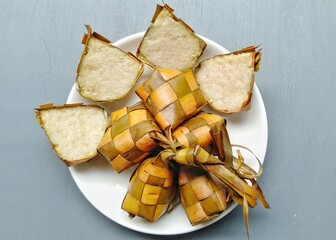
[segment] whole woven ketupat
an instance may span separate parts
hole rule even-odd
[[[140,162],[146,158],[157,145],[156,141],[150,136],[156,132],[162,132],[156,124],[151,114],[142,103],[138,103],[131,107],[123,108],[112,113],[110,121],[111,126],[107,129],[103,139],[100,144],[98,150],[100,154],[108,160],[114,169],[119,173],[128,168]]]
[[[163,131],[167,130],[169,128],[173,130],[186,120],[198,113],[207,103],[207,102],[196,81],[193,72],[190,70],[183,71],[167,69],[157,69],[152,74],[143,84],[139,86],[136,90],[137,95],[140,97],[145,105],[153,115],[157,123]]]
[[[260,201],[264,208],[269,208],[267,201],[257,183],[254,179],[259,174],[255,173],[253,169],[246,167],[247,165],[243,162],[235,162],[236,167],[227,162],[222,160],[215,156],[210,154],[202,148],[198,146],[191,148],[187,148],[179,150],[175,153],[171,152],[166,154],[165,156],[171,154],[170,158],[174,160],[178,163],[184,165],[199,167],[208,172],[213,174],[220,181],[225,185],[234,201],[241,205],[246,201],[249,207],[255,207],[258,199]],[[243,170],[247,173],[245,177],[242,173]],[[252,186],[248,184],[252,182]],[[262,172],[262,169],[258,170]]]
[[[213,143],[212,137],[210,131],[212,127],[216,125],[220,125],[224,122],[226,122],[224,118],[219,115],[209,113],[205,112],[201,112],[197,114],[197,115],[183,123],[173,131],[172,135],[177,141],[181,145],[186,148],[191,147],[198,145],[202,147],[207,151],[212,154],[216,155],[216,148]]]
[[[137,216],[142,217],[151,222],[155,221],[165,213],[166,213],[170,206],[176,195],[176,187],[177,185],[175,180],[174,171],[165,164],[169,164],[163,161],[160,155],[156,156],[157,157],[147,159],[140,165],[132,176],[129,185],[127,193],[122,203],[121,208],[126,211],[132,216]]]
[[[208,221],[216,217],[220,214],[226,209],[227,203],[227,194],[223,184],[217,182],[206,172],[200,168],[185,165],[181,165],[179,173],[179,189],[180,199],[183,206],[190,222],[193,225]]]

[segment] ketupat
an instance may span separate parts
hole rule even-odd
[[[152,116],[142,103],[137,103],[131,107],[123,108],[114,112],[112,112],[110,122],[111,126],[107,129],[103,139],[100,144],[98,150],[101,155],[107,159],[115,171],[119,173],[128,168],[140,162],[146,158],[157,145],[157,144],[151,135],[161,131],[155,122]]]
[[[164,68],[181,70],[193,68],[202,54],[206,46],[205,41],[198,37],[191,28],[180,19],[177,18],[173,13],[173,9],[166,4],[163,6],[157,5],[157,8],[152,20],[152,23],[146,32],[138,49],[137,56],[153,68]]]
[[[227,195],[226,191],[224,187],[221,183],[216,182],[211,178],[209,174],[200,168],[186,165],[181,165],[179,172],[179,190],[181,202],[191,224],[194,225],[201,223],[206,222],[218,216],[226,209],[227,203]]]
[[[251,46],[238,51],[227,54],[218,55],[203,61],[196,67],[195,74],[196,79],[210,106],[214,109],[220,112],[231,113],[235,113],[243,110],[249,105],[252,95],[252,90],[254,83],[254,72],[259,70],[259,68],[261,57],[261,50],[257,50],[258,47]]]
[[[197,83],[195,80],[193,72],[190,70],[183,71],[167,69],[156,69],[148,79],[143,82],[143,84],[136,88],[136,92],[146,106],[153,115],[157,123],[163,131],[170,129],[174,129],[186,120],[198,113],[206,104],[206,100]]]
[[[156,156],[156,157],[145,160],[137,169],[131,177],[127,193],[122,203],[121,208],[126,211],[132,216],[137,216],[142,217],[151,222],[155,221],[165,213],[166,213],[176,196],[176,189],[177,185],[175,179],[174,171],[168,167],[169,163],[163,161],[160,155]]]
[[[121,98],[129,93],[139,78],[144,70],[143,63],[133,55],[131,53],[127,53],[113,45],[104,37],[97,33],[92,31],[90,26],[86,25],[88,32],[89,33],[84,35],[82,42],[85,46],[77,70],[77,78],[76,76],[77,89],[81,96],[90,100],[101,102],[110,102]]]
[[[225,120],[220,116],[215,114],[211,114],[206,112],[201,112],[192,118],[186,121],[179,126],[173,131],[172,135],[177,141],[180,144],[185,148],[192,147],[199,145],[207,151],[212,154],[216,155],[217,150],[214,144],[213,139],[210,132],[211,128],[216,125],[221,125]]]
[[[62,106],[55,106],[50,103],[49,104],[45,104],[36,109],[35,115],[40,125],[44,130],[56,155],[68,166],[76,165],[87,161],[94,157],[98,154],[97,148],[104,135],[105,130],[108,122],[106,113],[103,108],[96,105],[70,104],[66,104]]]

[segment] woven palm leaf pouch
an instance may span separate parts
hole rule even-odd
[[[179,126],[183,122],[198,113],[207,102],[196,81],[193,72],[190,70],[178,71],[180,70],[162,69],[157,69],[152,74],[144,83],[137,88],[136,92],[146,106],[153,115],[160,128],[164,131],[168,129],[172,130]]]

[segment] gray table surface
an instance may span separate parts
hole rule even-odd
[[[262,43],[263,55],[261,70],[257,77],[257,84],[263,97],[267,111],[269,127],[269,138],[263,177],[260,183],[273,209],[266,211],[260,206],[250,211],[250,229],[251,239],[332,239],[336,236],[335,213],[336,188],[333,181],[336,174],[335,147],[336,129],[334,125],[336,117],[335,97],[336,77],[335,66],[336,46],[336,2],[332,0],[234,1],[207,1],[178,0],[166,2],[176,9],[176,14],[182,18],[200,34],[217,42],[231,51],[253,44]],[[0,239],[157,239],[158,237],[135,232],[120,226],[99,213],[83,196],[74,182],[68,169],[62,164],[51,150],[44,134],[35,120],[33,108],[44,102],[64,103],[74,82],[78,61],[83,47],[80,42],[84,30],[84,24],[89,23],[98,31],[114,41],[147,28],[156,5],[159,1],[138,0],[134,1],[74,1],[0,0],[0,137]],[[246,239],[241,209],[237,208],[219,222],[202,230],[179,236],[178,239]]]

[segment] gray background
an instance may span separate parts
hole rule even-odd
[[[268,212],[259,207],[250,211],[250,227],[251,239],[331,239],[336,235],[335,214],[336,187],[333,181],[336,174],[335,149],[335,129],[336,109],[335,104],[336,2],[332,0],[315,1],[311,0],[257,1],[207,1],[177,0],[168,2],[176,11],[177,16],[181,17],[200,34],[217,42],[231,51],[253,44],[262,43],[263,55],[261,70],[257,77],[257,82],[266,106],[269,124],[269,142],[261,185],[272,207]],[[69,171],[57,158],[51,150],[45,136],[35,120],[33,108],[44,102],[64,103],[74,82],[77,64],[83,47],[80,43],[85,23],[90,23],[95,29],[113,41],[146,29],[153,14],[157,1],[142,0],[130,1],[38,1],[0,0],[0,90],[0,239],[155,239],[159,237],[138,233],[122,227],[103,216],[84,198],[72,179]],[[182,239],[246,239],[241,209],[237,208],[219,222],[202,230],[178,237]]]

